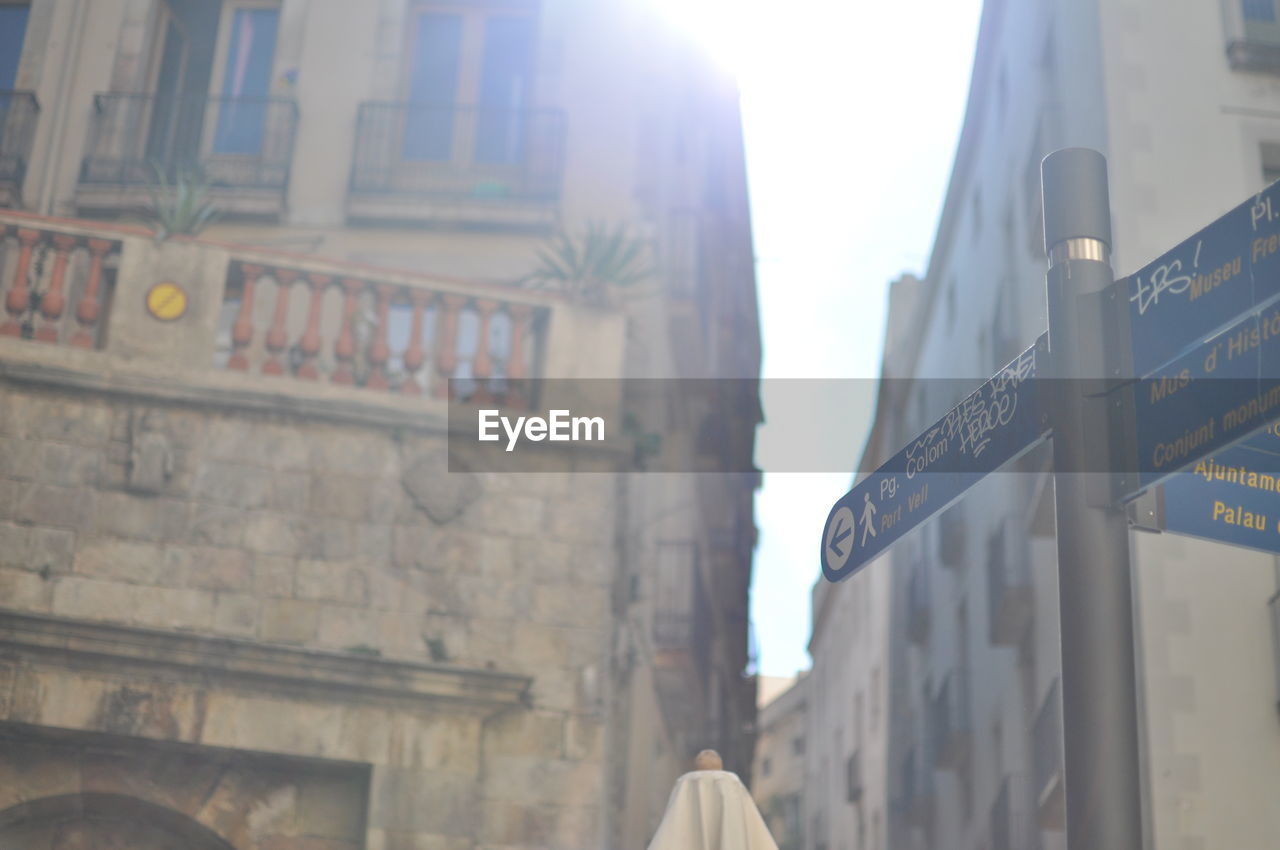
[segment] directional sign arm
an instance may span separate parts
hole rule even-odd
[[[981,478],[1028,449],[1048,432],[1037,384],[1037,367],[1046,350],[1045,336],[1004,367],[835,503],[824,526],[820,558],[825,578],[834,582],[847,578],[924,520],[947,507]]]

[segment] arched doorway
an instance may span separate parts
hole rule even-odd
[[[210,829],[179,812],[127,795],[89,792],[47,797],[19,804],[0,812],[0,850],[236,850],[231,845]]]

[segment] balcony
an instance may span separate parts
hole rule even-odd
[[[619,378],[622,370],[623,316],[605,310],[577,306],[556,293],[413,273],[178,237],[159,242],[145,229],[0,210],[0,357],[5,372],[106,392],[120,392],[201,405],[214,404],[440,434],[451,427],[448,400],[530,407],[528,378]],[[690,623],[695,643],[708,623]],[[602,415],[614,415],[603,397]]]
[[[987,565],[989,636],[992,644],[1010,646],[1019,644],[1031,623],[1034,611],[1034,602],[1030,568],[1030,553],[1023,530],[1008,518],[988,540]]]
[[[1063,751],[1061,701],[1059,680],[1055,679],[1037,714],[1033,728],[1033,755],[1035,804],[1037,808],[1037,817],[1040,827],[1046,830],[1061,831],[1065,829],[1065,792],[1063,780]]]
[[[548,307],[525,301],[516,292],[503,299],[496,292],[459,292],[455,286],[412,282],[382,275],[358,274],[321,262],[244,255],[229,262],[213,359],[216,368],[377,390],[400,395],[444,398],[461,393],[477,402],[499,401],[523,407],[530,399],[516,399],[542,358],[548,318]]]
[[[0,245],[3,249],[0,284],[3,295],[3,312],[0,316],[0,337],[9,337],[85,349],[100,347],[103,312],[112,299],[116,271],[120,263],[121,241],[117,238],[102,238],[105,234],[61,221],[52,226],[43,226],[40,222],[14,216],[12,220],[0,220]]]
[[[146,206],[159,177],[172,181],[186,174],[195,175],[208,186],[219,209],[227,214],[276,219],[284,210],[298,117],[296,102],[280,98],[237,98],[197,95],[182,95],[164,98],[148,94],[96,94],[89,135],[76,193],[76,207],[83,212],[114,212]]]
[[[968,758],[971,741],[971,728],[967,670],[952,670],[942,680],[930,703],[930,728],[933,747],[934,765],[940,769],[956,769]]]
[[[20,202],[22,187],[32,146],[39,113],[39,105],[34,93],[27,91],[7,91],[0,91],[0,206],[15,206]]]
[[[1280,22],[1276,0],[1220,0],[1226,36],[1226,53],[1230,66],[1233,70],[1269,73],[1280,73]]]
[[[349,220],[379,222],[423,222],[513,228],[547,228],[554,224],[563,170],[566,119],[560,110],[520,110],[397,102],[366,102],[359,109],[347,208]]]
[[[924,646],[928,639],[931,618],[928,567],[925,562],[919,560],[911,571],[907,589],[907,635],[912,644]]]

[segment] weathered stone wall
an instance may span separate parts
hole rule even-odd
[[[368,788],[368,768],[246,756],[230,751],[203,751],[143,744],[125,739],[100,736],[81,741],[11,729],[0,730],[0,847],[41,846],[56,850],[119,846],[142,850],[182,847],[192,850],[225,850],[226,845],[247,850],[355,850],[362,845]]]
[[[85,669],[48,649],[0,661],[0,719],[251,751],[343,760],[373,766],[365,841],[370,848],[482,846],[598,847],[602,813],[605,694],[612,629],[609,592],[614,560],[614,482],[610,475],[470,476],[446,473],[443,436],[394,430],[14,382],[0,384],[0,609],[40,616],[52,632],[69,622],[121,627],[120,645],[183,634],[222,640],[218,664],[255,646],[299,649],[374,666],[407,662],[458,671],[463,691],[487,670],[530,679],[524,703],[471,705],[426,694],[370,701],[357,690],[325,687],[325,673],[310,674],[306,688],[280,686],[271,676],[200,673],[200,663],[168,658],[112,663],[113,648]],[[97,636],[71,642],[88,654]]]
[[[9,387],[0,389],[0,560],[8,608],[387,656],[529,671],[567,661],[576,670],[595,661],[608,628],[608,586],[613,535],[611,477],[603,475],[478,476],[472,479],[446,473],[443,438],[409,436],[253,414],[197,410]],[[409,489],[454,504],[459,516],[433,521]],[[152,485],[135,479],[150,449],[169,472]]]

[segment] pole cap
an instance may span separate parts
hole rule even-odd
[[[1111,247],[1112,239],[1106,158],[1099,151],[1086,148],[1068,148],[1055,151],[1046,156],[1041,163],[1044,230],[1046,252],[1067,239],[1080,238],[1096,239]]]

